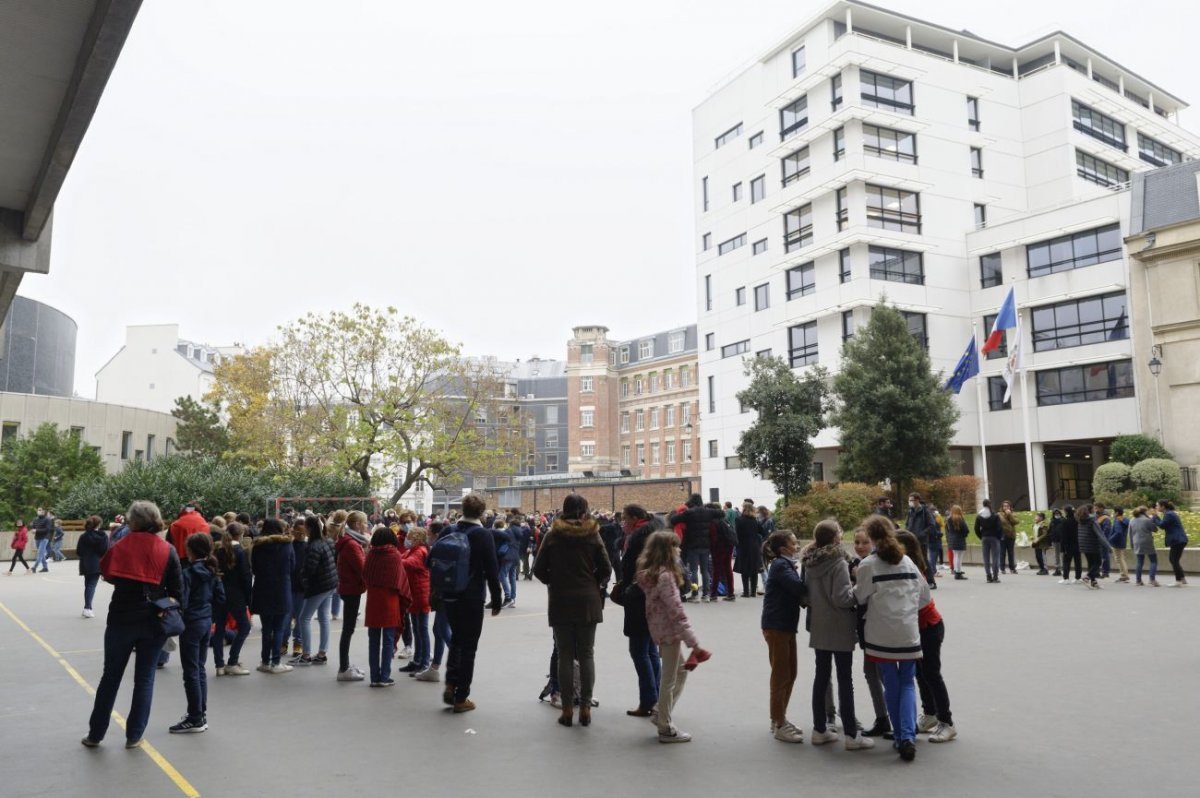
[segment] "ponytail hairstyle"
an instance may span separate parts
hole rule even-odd
[[[773,560],[780,556],[781,549],[794,539],[794,535],[790,531],[782,530],[777,530],[769,535],[762,548],[762,554],[764,561],[764,567],[768,568]]]
[[[863,526],[868,536],[874,545],[876,555],[885,562],[892,565],[899,564],[904,556],[904,550],[896,538],[894,528],[890,520],[880,515],[874,515],[864,520]]]
[[[244,527],[236,521],[228,524],[220,542],[220,546],[217,552],[217,559],[223,571],[232,571],[236,564],[236,553],[233,545],[234,541],[240,541],[244,533]]]
[[[917,567],[922,576],[927,578],[928,568],[921,546],[913,533],[907,530],[902,530],[896,533],[895,538],[906,551],[907,556]]]
[[[644,548],[637,561],[636,569],[640,578],[643,573],[650,579],[657,580],[660,573],[666,572],[672,575],[676,584],[682,586],[685,581],[677,553],[679,539],[672,531],[658,530],[647,537]]]
[[[335,540],[341,536],[345,527],[349,513],[343,509],[337,509],[328,518],[326,522],[326,529],[327,537]]]
[[[221,573],[217,559],[213,554],[213,541],[210,535],[194,534],[187,538],[185,546],[189,554],[194,560],[201,561],[213,573],[214,577],[220,577]]]
[[[816,547],[824,547],[842,539],[843,531],[836,519],[828,518],[818,523],[814,529],[814,543]]]

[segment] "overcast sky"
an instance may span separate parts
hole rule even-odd
[[[76,392],[94,396],[94,372],[123,344],[126,324],[180,323],[183,338],[215,344],[265,342],[281,322],[359,301],[395,305],[462,343],[470,355],[563,357],[572,325],[601,322],[621,339],[695,321],[690,112],[711,89],[826,5],[792,0],[617,0],[589,5],[547,0],[481,2],[210,0],[144,4],[57,204],[51,272],[25,278],[20,292],[69,313],[79,323]],[[880,0],[879,5],[1014,46],[1059,27],[1185,99],[1200,102],[1193,26],[1175,1],[966,3],[937,0]],[[1195,129],[1196,111],[1186,111],[1181,122]]]

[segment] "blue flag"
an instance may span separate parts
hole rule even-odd
[[[967,380],[979,374],[979,355],[975,342],[976,337],[972,336],[964,353],[960,359],[954,371],[945,384],[944,389],[953,391],[953,393],[958,394]]]

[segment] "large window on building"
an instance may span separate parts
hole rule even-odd
[[[842,104],[843,100],[843,93],[842,76],[840,72],[831,78],[830,84],[831,86],[831,111],[836,112]]]
[[[743,129],[743,123],[739,122],[736,125],[715,138],[715,149],[718,149],[733,140],[742,135]]]
[[[978,178],[983,178],[984,172],[982,162],[982,149],[977,147],[970,147],[970,159],[972,176]]]
[[[844,186],[837,190],[835,195],[836,209],[836,225],[838,231],[844,231],[848,226],[849,219],[848,196],[848,188]]]
[[[1051,305],[1036,307],[1032,310],[1033,342],[1034,351],[1045,351],[1129,339],[1129,325],[1126,294],[1122,291],[1102,295],[1065,301]]]
[[[871,279],[917,284],[923,284],[924,278],[922,253],[882,247],[873,246],[869,247],[869,266]]]
[[[917,164],[916,134],[868,124],[863,124],[864,152],[877,157]]]
[[[764,238],[754,242],[752,245],[752,255],[758,255],[767,251],[768,247],[768,239]]]
[[[1072,100],[1072,110],[1075,129],[1121,151],[1127,151],[1124,124],[1095,110],[1075,100]]]
[[[718,254],[723,255],[742,247],[746,244],[746,235],[744,233],[720,243],[718,246]]]
[[[866,184],[866,195],[867,219],[869,227],[920,234],[921,230],[920,198],[918,193],[871,184]]]
[[[640,340],[638,346],[639,352],[638,357],[643,360],[654,356],[654,339],[646,339],[641,341]]]
[[[914,114],[913,87],[911,82],[886,75],[865,70],[860,70],[861,97],[863,104],[869,107],[882,108],[910,115]]]
[[[754,287],[754,308],[756,312],[769,308],[770,304],[770,288],[769,283],[764,283]]]
[[[792,52],[792,72],[794,78],[802,74],[806,68],[806,55],[804,46],[801,46]]]
[[[749,339],[722,346],[721,349],[721,357],[726,358],[749,352],[750,344]]]
[[[1007,389],[1007,385],[1002,377],[998,376],[992,376],[987,378],[988,403],[990,411],[1008,410],[1011,409],[1011,399],[1006,402],[1004,398]]]
[[[843,311],[841,318],[842,324],[842,339],[844,343],[854,337],[855,325],[853,310]]]
[[[789,361],[792,368],[814,364],[818,363],[818,350],[817,325],[815,321],[789,328]]]
[[[809,147],[804,147],[789,154],[781,159],[782,185],[786,186],[808,174],[810,169]]]
[[[790,268],[786,273],[787,300],[790,300],[813,293],[815,289],[815,265],[812,261]]]
[[[839,282],[844,283],[849,282],[852,276],[852,269],[850,249],[845,247],[839,251]]]
[[[676,331],[670,333],[668,337],[668,349],[669,353],[675,353],[682,352],[685,346],[686,334],[684,331]]]
[[[808,204],[787,212],[783,217],[784,225],[784,246],[785,252],[791,252],[802,248],[811,244],[813,240],[812,205]]]
[[[761,175],[751,180],[750,185],[750,198],[751,204],[757,203],[765,198],[765,176]]]
[[[1114,224],[1068,235],[1026,246],[1028,276],[1035,277],[1091,266],[1101,263],[1120,259],[1122,252],[1122,242],[1119,224]]]
[[[1178,151],[1169,147],[1154,139],[1139,132],[1138,139],[1139,159],[1160,167],[1180,163],[1183,155]]]
[[[1046,406],[1132,397],[1134,393],[1133,368],[1130,359],[1068,367],[1036,372],[1037,405]]]
[[[780,110],[780,140],[785,140],[805,130],[808,124],[807,97],[803,96]]]
[[[978,98],[969,96],[966,98],[968,127],[973,131],[980,131],[979,109]]]
[[[1107,187],[1117,187],[1121,186],[1129,181],[1129,172],[1076,148],[1077,175],[1086,180]]]
[[[999,346],[985,355],[986,360],[1001,360],[1006,359],[1008,355],[1007,348],[1007,332],[1002,333]],[[989,336],[993,325],[997,317],[997,314],[988,314],[983,317],[982,328],[982,336],[985,338]]]
[[[901,311],[901,315],[905,318],[909,333],[924,349],[928,349],[927,319],[926,314],[915,312]]]
[[[833,159],[836,163],[845,155],[845,131],[844,127],[839,127],[833,131]]]

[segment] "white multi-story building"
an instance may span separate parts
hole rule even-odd
[[[1003,403],[1002,357],[982,360],[983,425],[992,495],[1029,506],[1029,470],[1038,507],[1090,495],[1091,462],[1101,460],[1112,436],[1141,431],[1139,386],[1152,379],[1144,363],[1133,363],[1131,338],[1143,323],[1127,306],[1128,264],[1122,242],[1128,223],[1130,173],[1200,156],[1200,138],[1177,125],[1182,100],[1061,31],[1014,48],[853,1],[831,5],[709,96],[694,112],[698,305],[700,347],[703,477],[710,499],[766,498],[775,489],[739,467],[735,449],[753,414],[741,412],[735,394],[746,385],[742,358],[768,352],[788,358],[795,369],[818,364],[837,370],[843,341],[865,322],[882,295],[906,314],[911,332],[927,345],[934,368],[951,372],[975,328],[981,343],[1010,286],[1014,288],[1022,320],[1029,396],[1015,392],[1011,409]],[[957,399],[961,413],[953,448],[962,473],[983,473],[975,387],[970,381]],[[817,478],[836,476],[838,431],[830,428],[818,436]],[[1023,415],[1027,406],[1034,468],[1027,468]]]
[[[96,373],[97,401],[170,413],[179,397],[190,396],[199,402],[211,388],[214,381],[214,368],[223,358],[236,356],[246,351],[239,345],[216,347],[180,339],[178,324],[128,325],[125,345]]]

